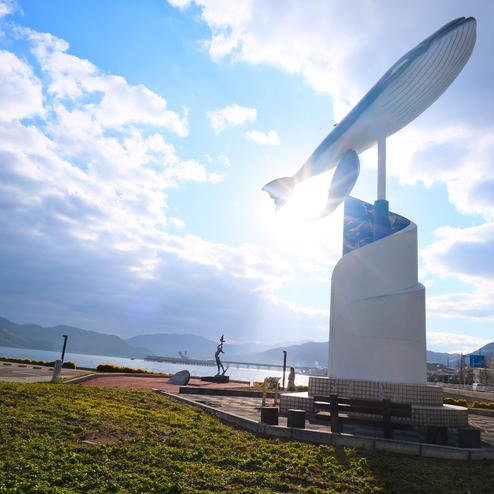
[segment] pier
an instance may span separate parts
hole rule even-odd
[[[155,356],[146,356],[144,360],[160,362],[165,362],[177,364],[207,366],[216,367],[216,361],[211,359],[207,360],[196,359],[175,357]],[[261,363],[222,360],[223,364],[229,367],[255,368],[256,369],[266,369],[283,370],[283,364]],[[297,366],[297,372],[303,374],[318,375],[322,375],[319,371],[323,371],[323,369],[318,369],[313,367]],[[327,370],[324,369],[324,375],[326,375]]]

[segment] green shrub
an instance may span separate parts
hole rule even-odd
[[[99,364],[96,369],[97,372],[116,373],[132,373],[155,374],[162,374],[149,371],[142,369],[138,369],[127,367],[123,367],[110,364]]]
[[[0,361],[3,361],[17,363],[32,365],[54,367],[55,361],[46,361],[40,360],[24,359],[5,357],[0,357]],[[64,368],[76,369],[76,365],[73,361],[68,361],[63,363]]]
[[[467,402],[467,400],[463,399],[455,399],[450,397],[446,397],[443,401],[444,403],[449,404],[471,408],[494,409],[494,402],[483,402],[475,401],[472,403]]]

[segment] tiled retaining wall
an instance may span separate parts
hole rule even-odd
[[[299,392],[301,393],[280,394],[280,414],[286,414],[289,409],[295,409],[306,410],[307,414],[312,415],[314,412],[313,402],[313,398],[308,396],[307,392]]]
[[[441,388],[415,384],[403,384],[380,382],[357,380],[328,378],[322,377],[309,377],[309,383],[308,392],[309,396],[328,396],[332,394],[340,396],[376,400],[389,399],[394,402],[430,406],[442,406],[443,402],[443,396]]]

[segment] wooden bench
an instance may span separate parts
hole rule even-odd
[[[396,421],[395,418],[411,418],[411,405],[392,402],[388,399],[384,399],[380,401],[351,398],[345,398],[334,395],[329,396],[314,396],[314,409],[318,418],[325,420],[329,420],[332,432],[343,432],[343,427],[344,423],[348,423],[362,425],[368,425],[384,428],[384,438],[393,438],[393,429],[412,429],[413,425]],[[374,417],[356,416],[353,414],[363,414],[372,415]]]

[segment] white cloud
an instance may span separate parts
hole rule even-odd
[[[267,133],[264,133],[258,130],[253,130],[246,133],[246,137],[262,145],[280,145],[280,140],[278,135],[275,130],[271,130]]]
[[[494,298],[494,287],[492,283],[494,272],[494,262],[492,254],[494,250],[494,223],[489,223],[478,226],[466,228],[457,228],[445,227],[438,229],[435,233],[439,239],[428,247],[421,250],[420,254],[424,261],[424,266],[423,270],[426,275],[436,275],[443,279],[450,279],[462,282],[473,287],[473,291],[462,293],[452,293],[428,297],[427,302],[427,313],[447,318],[457,317],[479,319],[494,319],[494,308],[492,302]]]
[[[0,3],[0,19],[8,15],[14,13],[17,9],[18,11],[18,6],[16,2],[12,0],[1,0]]]
[[[494,310],[492,302],[494,293],[491,287],[486,285],[478,287],[473,293],[451,293],[440,295],[427,297],[427,314],[446,318],[459,319],[457,318],[484,320],[494,320]]]
[[[8,52],[2,52],[7,63],[0,68],[8,81],[15,81],[16,95],[45,94],[44,108],[34,97],[32,107],[8,107],[10,117],[0,122],[0,210],[2,283],[0,287],[0,313],[17,321],[31,320],[44,324],[67,323],[123,335],[159,331],[195,332],[216,338],[219,327],[224,327],[239,340],[293,338],[319,333],[325,316],[314,310],[300,308],[273,298],[273,291],[294,277],[292,268],[269,250],[255,245],[243,245],[237,248],[206,241],[194,235],[171,235],[166,230],[167,222],[181,229],[186,224],[175,216],[168,217],[167,190],[188,181],[216,182],[224,178],[193,159],[181,159],[160,132],[163,127],[184,136],[186,121],[167,109],[165,100],[141,85],[131,86],[123,78],[103,73],[93,64],[68,53],[68,44],[57,37],[18,28],[16,34],[27,36],[44,77],[35,79],[33,67]],[[235,107],[224,115],[225,123],[231,124],[244,119],[255,119],[256,111],[247,108],[242,117],[235,116]],[[229,159],[221,154],[217,159],[228,166]],[[149,301],[144,310],[142,300]]]
[[[399,178],[402,183],[414,184],[421,180],[427,187],[437,182],[446,182],[450,202],[463,214],[481,214],[490,220],[494,215],[492,204],[494,197],[494,182],[493,167],[494,145],[492,138],[492,128],[470,128],[464,125],[444,125],[433,129],[422,129],[411,127],[388,139],[388,171]]]
[[[466,283],[475,284],[490,281],[494,274],[494,259],[492,255],[494,248],[494,223],[489,223],[478,226],[463,228],[442,227],[434,233],[438,240],[426,248],[421,250],[420,254],[424,261],[425,270],[445,278],[454,276]]]
[[[214,131],[219,133],[225,129],[227,125],[237,126],[247,122],[254,122],[257,117],[257,109],[251,108],[243,107],[235,103],[219,110],[210,111],[206,114]]]
[[[17,119],[21,119],[33,116],[37,114],[41,115],[44,111],[42,89],[41,83],[34,74],[30,66],[8,51],[0,50],[0,121],[8,122]]]
[[[60,100],[67,98],[80,101],[83,96],[90,95],[97,98],[95,103],[81,104],[78,109],[84,112],[88,118],[97,122],[101,128],[112,128],[137,124],[147,124],[163,127],[182,136],[188,135],[188,109],[184,108],[182,118],[176,112],[168,110],[166,100],[143,85],[129,85],[123,77],[103,73],[91,62],[67,53],[69,46],[67,42],[48,33],[41,33],[25,28],[17,28],[18,34],[27,37],[33,44],[32,50],[42,69],[49,77],[48,93]]]
[[[175,227],[181,229],[185,228],[186,225],[184,221],[178,218],[174,217],[170,217],[169,220]]]
[[[169,0],[169,3],[175,7],[182,8],[186,8],[191,2],[191,0]]]
[[[218,156],[218,160],[224,164],[225,166],[230,167],[231,167],[231,163],[229,158],[228,157],[228,156],[222,154]]]
[[[427,331],[427,349],[440,352],[457,353],[469,353],[474,351],[488,343],[490,341],[485,339],[474,337],[470,335],[445,332]]]

